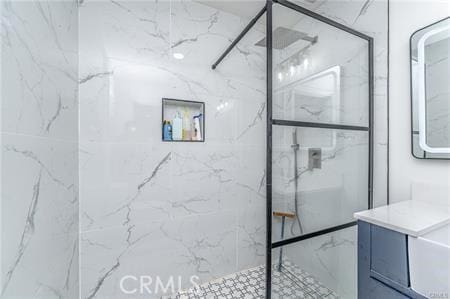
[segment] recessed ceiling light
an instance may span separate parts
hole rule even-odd
[[[176,59],[179,59],[180,60],[184,58],[184,54],[180,53],[173,53],[173,57]]]

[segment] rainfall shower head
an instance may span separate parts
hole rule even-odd
[[[277,27],[273,32],[273,48],[276,49],[281,50],[300,40],[308,41],[312,44],[317,43],[318,36],[312,37],[307,34],[306,33],[290,29],[283,27]],[[254,45],[266,48],[266,38],[263,38]]]

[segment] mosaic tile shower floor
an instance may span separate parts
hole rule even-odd
[[[203,284],[196,290],[192,290],[184,291],[170,297],[164,297],[168,299],[257,299],[264,298],[265,285],[265,266],[261,266],[235,273],[213,281]],[[278,271],[274,265],[273,270],[272,298],[289,299],[317,299],[321,298],[330,299],[339,298],[338,295],[320,283],[317,279],[294,264],[285,260],[281,272]]]

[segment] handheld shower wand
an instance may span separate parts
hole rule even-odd
[[[300,233],[301,234],[303,234],[303,230],[301,220],[300,222],[298,203],[298,166],[297,153],[299,149],[299,145],[297,139],[297,130],[295,127],[292,133],[292,143],[291,148],[293,149],[294,157],[294,194],[295,212],[295,216],[299,227]],[[291,225],[291,234],[294,235],[294,223],[295,225],[294,221]]]

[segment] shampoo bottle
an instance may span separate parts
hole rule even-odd
[[[183,124],[183,140],[191,140],[191,135],[192,137],[191,130],[191,122],[188,113],[187,108],[184,112]]]
[[[202,115],[203,114],[199,114],[199,115],[194,116],[194,140],[202,141],[202,135],[200,123],[202,122],[200,122]]]
[[[170,121],[168,121],[164,120],[163,125],[163,139],[164,141],[168,141],[172,140],[172,127]]]
[[[173,120],[172,131],[172,139],[175,140],[182,140],[183,138],[183,121],[178,111],[177,114]]]
[[[168,137],[168,123],[165,119],[163,122],[163,140],[165,141],[169,140]]]
[[[172,140],[172,125],[170,121],[167,121],[167,126],[168,136],[168,140]]]

